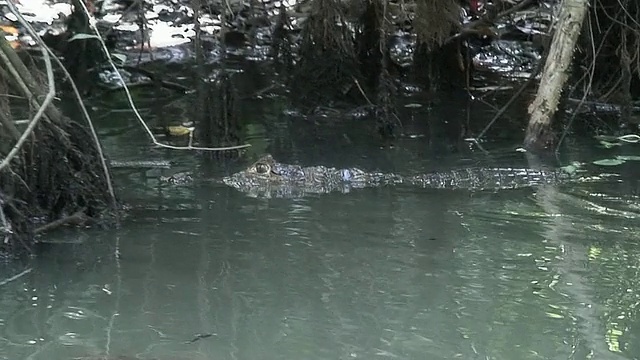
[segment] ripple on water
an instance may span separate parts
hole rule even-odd
[[[402,359],[569,358],[573,350],[582,355],[595,348],[599,358],[610,358],[599,349],[619,347],[627,356],[639,347],[635,345],[633,304],[639,301],[636,282],[638,250],[637,227],[628,217],[592,211],[587,202],[602,203],[598,198],[533,190],[502,193],[437,192],[383,188],[299,199],[250,199],[239,196],[203,198],[198,209],[176,210],[175,215],[160,209],[157,219],[175,216],[198,221],[171,222],[153,221],[153,210],[144,213],[149,219],[114,234],[100,234],[83,243],[62,246],[29,275],[35,282],[20,293],[20,300],[5,290],[0,297],[0,347],[11,346],[11,354],[24,354],[17,345],[36,340],[49,346],[49,354],[108,353],[141,354],[145,357],[174,353],[183,355],[196,348],[207,358]],[[198,332],[218,334],[189,346],[182,343]],[[104,350],[107,337],[119,352]],[[78,254],[70,251],[85,246]],[[115,248],[122,254],[115,260]]]

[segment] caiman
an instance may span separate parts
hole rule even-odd
[[[265,155],[246,169],[223,179],[223,183],[253,197],[297,197],[309,194],[323,194],[337,191],[345,193],[353,189],[403,184],[425,188],[440,189],[465,189],[473,191],[490,190],[515,189],[546,184],[555,184],[572,181],[584,181],[590,178],[576,176],[573,172],[566,168],[551,170],[538,170],[526,168],[471,168],[407,176],[390,173],[364,171],[358,168],[348,168],[340,169],[322,166],[311,166],[307,167],[279,163],[270,155]]]

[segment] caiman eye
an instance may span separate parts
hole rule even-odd
[[[260,163],[262,164],[256,164],[255,167],[256,173],[261,174],[266,174],[270,172],[271,170],[269,165]]]

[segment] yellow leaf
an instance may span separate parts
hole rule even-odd
[[[168,126],[167,129],[168,134],[172,136],[184,136],[190,134],[193,130],[193,128],[188,128],[184,126],[179,125],[177,126]]]
[[[0,27],[0,31],[1,30],[10,35],[16,36],[20,33],[19,32],[15,27],[8,25],[1,25]]]

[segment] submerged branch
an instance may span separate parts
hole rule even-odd
[[[29,268],[15,275],[0,281],[0,286],[3,286],[24,276],[28,274],[32,271],[32,268]]]
[[[71,224],[76,225],[80,225],[86,222],[88,218],[85,214],[86,208],[84,208],[71,215],[51,222],[39,227],[34,230],[34,234],[38,234],[58,228],[65,225]]]

